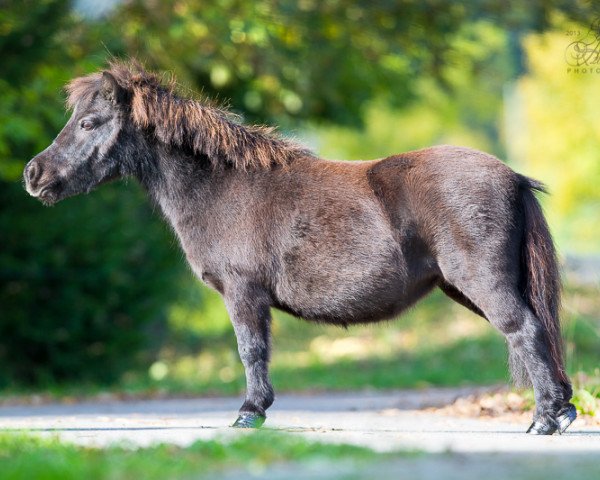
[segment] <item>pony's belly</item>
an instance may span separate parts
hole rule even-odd
[[[342,281],[338,278],[338,283],[324,283],[317,280],[305,282],[296,282],[293,287],[277,295],[275,307],[302,318],[329,323],[344,324],[376,322],[396,316],[413,304],[435,286],[436,279],[432,277],[421,279],[407,279],[399,270],[393,273],[387,271]]]

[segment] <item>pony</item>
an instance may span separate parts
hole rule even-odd
[[[442,145],[368,161],[329,161],[266,127],[244,125],[236,116],[208,102],[179,94],[175,83],[145,70],[139,63],[114,61],[105,70],[72,80],[66,88],[71,117],[51,145],[28,162],[23,172],[26,191],[48,205],[124,176],[139,180],[175,232],[194,274],[222,295],[237,338],[238,350],[246,374],[246,396],[233,427],[261,427],[275,396],[269,376],[271,307],[307,320],[346,326],[394,318],[436,288],[486,320],[506,337],[511,373],[518,385],[533,385],[536,407],[528,434],[562,433],[576,418],[576,409],[570,402],[573,390],[565,371],[559,317],[561,287],[554,244],[534,191],[545,191],[542,184],[515,172],[494,156],[468,148]]]

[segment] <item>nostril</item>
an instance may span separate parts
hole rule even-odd
[[[26,174],[28,180],[32,186],[34,182],[38,179],[41,172],[41,169],[37,163],[38,162],[32,162],[27,168]]]

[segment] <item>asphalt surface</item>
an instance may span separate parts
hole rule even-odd
[[[555,457],[561,454],[600,454],[600,428],[583,426],[576,421],[563,436],[538,437],[523,434],[529,425],[492,419],[459,418],[423,411],[425,407],[440,406],[450,403],[460,396],[472,393],[477,389],[429,389],[420,391],[333,393],[313,395],[280,395],[268,412],[269,416],[264,428],[276,429],[322,442],[356,444],[383,452],[406,450],[439,453],[448,452],[490,454],[549,454]],[[73,404],[53,404],[34,406],[0,406],[0,429],[7,431],[24,431],[45,436],[56,435],[67,441],[82,445],[102,447],[116,443],[137,447],[165,443],[187,446],[199,439],[229,438],[246,433],[230,427],[242,402],[240,397],[177,399],[119,402],[89,402]]]

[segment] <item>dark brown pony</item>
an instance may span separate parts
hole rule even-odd
[[[518,174],[491,155],[466,148],[441,146],[400,154],[377,161],[351,162],[327,161],[264,128],[244,126],[225,111],[175,94],[174,86],[134,65],[114,62],[109,70],[73,80],[68,87],[72,117],[51,145],[28,163],[23,174],[28,192],[48,204],[91,189],[104,182],[124,176],[134,176],[144,185],[176,232],[195,274],[222,294],[237,337],[240,356],[246,370],[247,394],[234,427],[260,426],[275,397],[268,373],[271,306],[305,319],[342,325],[381,321],[397,315],[435,288],[482,316],[507,337],[513,376],[521,383],[533,383],[537,408],[529,433],[546,434],[564,431],[577,415],[569,401],[573,392],[564,370],[559,321],[560,282],[551,236],[533,191],[543,189],[539,183]]]

